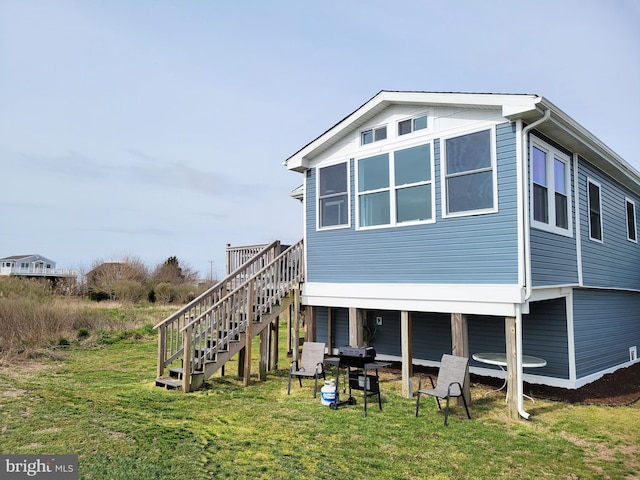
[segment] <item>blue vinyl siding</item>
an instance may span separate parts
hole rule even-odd
[[[532,281],[534,286],[578,284],[578,276],[577,255],[575,236],[571,238],[532,228],[530,233],[531,243],[531,259]]]
[[[342,308],[331,308],[332,324],[333,344],[329,346],[328,337],[328,307],[318,307],[316,310],[316,341],[325,343],[328,348],[337,348],[349,344],[349,316],[348,309]]]
[[[577,379],[624,363],[629,361],[629,347],[634,346],[640,349],[640,293],[604,290],[576,289],[574,293],[574,330]]]
[[[306,195],[307,235],[307,280],[311,282],[340,283],[442,283],[513,284],[517,282],[517,191],[515,151],[515,126],[507,122],[497,126],[497,168],[499,212],[495,213],[442,219],[442,187],[440,180],[440,140],[434,140],[436,207],[436,223],[365,230],[355,230],[354,164],[350,162],[351,188],[351,228],[316,231],[316,168],[307,173]]]
[[[579,158],[579,195],[581,220],[583,279],[585,286],[631,289],[640,291],[640,244],[628,241],[627,237],[625,196],[636,202],[636,224],[638,224],[638,209],[640,205],[640,198],[623,188],[604,173],[583,160]],[[601,212],[603,229],[603,239],[602,243],[594,241],[589,238],[589,213],[587,193],[587,178],[594,180],[600,184],[601,194]]]

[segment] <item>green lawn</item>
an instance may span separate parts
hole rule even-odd
[[[495,478],[636,479],[640,468],[640,406],[612,407],[577,406],[541,400],[524,405],[531,414],[530,422],[507,420],[504,397],[498,394],[484,395],[486,388],[475,384],[472,388],[471,420],[467,420],[462,407],[454,407],[448,428],[443,426],[443,417],[432,398],[424,399],[420,418],[414,416],[415,401],[400,397],[400,379],[390,374],[382,375],[383,412],[371,405],[368,417],[363,419],[361,396],[356,406],[346,406],[334,412],[312,397],[312,381],[305,381],[302,390],[295,383],[291,395],[287,396],[287,359],[281,355],[280,370],[270,373],[266,382],[253,381],[246,389],[234,375],[212,377],[205,388],[190,395],[154,387],[156,346],[154,335],[131,337],[93,348],[74,346],[64,352],[62,360],[0,369],[0,452],[7,454],[78,454],[81,479],[207,479],[211,478],[342,479],[484,479]],[[236,373],[233,364],[226,371]]]

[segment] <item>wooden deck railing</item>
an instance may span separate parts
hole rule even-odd
[[[230,275],[194,300],[155,326],[159,330],[158,341],[158,357],[157,376],[162,377],[166,368],[177,359],[183,357],[183,389],[188,392],[191,373],[202,369],[205,362],[213,360],[217,353],[228,349],[229,342],[238,340],[243,333],[250,335],[251,326],[255,322],[304,278],[303,245],[302,240],[279,255],[281,247],[278,241],[265,246],[253,257]]]
[[[266,245],[253,257],[238,268],[232,273],[189,303],[153,327],[158,330],[158,358],[157,371],[158,377],[162,377],[167,366],[183,355],[184,347],[182,330],[188,324],[208,311],[230,292],[261,269],[275,258],[280,250],[280,241],[275,241],[270,244]]]

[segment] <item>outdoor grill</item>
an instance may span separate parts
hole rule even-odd
[[[370,346],[363,347],[353,346],[341,346],[338,352],[341,366],[362,369],[364,368],[365,364],[374,362],[375,360],[376,352],[374,348]]]

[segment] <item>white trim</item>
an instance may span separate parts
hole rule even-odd
[[[323,164],[316,167],[315,183],[316,183],[315,193],[316,223],[316,231],[323,231],[341,229],[347,229],[351,227],[351,163],[350,159],[342,159],[339,161],[334,161]],[[320,170],[325,168],[343,164],[345,162],[347,167],[346,171],[347,205],[347,222],[348,223],[328,226],[321,226],[320,190]]]
[[[499,204],[498,197],[498,189],[496,131],[495,124],[489,126],[477,127],[473,129],[467,129],[459,131],[454,134],[450,133],[439,138],[440,139],[441,203],[441,212],[442,218],[452,218],[478,215],[482,214],[497,213]],[[493,196],[493,206],[489,208],[476,210],[471,210],[460,212],[448,213],[448,197],[446,159],[446,140],[481,132],[486,130],[490,130],[490,147]]]
[[[350,307],[368,309],[420,311],[425,312],[442,312],[449,313],[453,311],[465,314],[480,314],[500,316],[515,316],[516,304],[522,303],[524,292],[518,285],[490,284],[486,285],[468,284],[383,284],[361,283],[328,283],[306,282],[303,286],[302,299],[304,304],[312,306]]]
[[[624,203],[625,216],[627,235],[627,240],[633,243],[638,243],[637,230],[637,218],[635,201],[630,198],[625,196],[625,205]],[[629,230],[628,225],[629,225],[628,216],[627,205],[629,202],[633,207],[634,235],[634,239],[630,238]]]
[[[600,182],[590,177],[587,177],[587,189],[586,193],[587,197],[589,225],[589,239],[597,243],[604,244],[604,218],[603,214],[602,191],[602,186]],[[589,187],[590,183],[598,187],[599,203],[600,229],[600,239],[592,237],[591,230],[591,205]]]
[[[575,381],[577,376],[576,363],[575,341],[574,320],[573,310],[574,312],[573,302],[574,294],[572,289],[571,291],[566,297],[566,309],[567,331],[568,362],[569,364],[569,378],[571,381]]]
[[[573,199],[571,187],[571,161],[570,157],[532,134],[529,144],[529,160],[531,174],[529,179],[530,209],[531,227],[557,234],[569,237],[573,237],[573,221],[572,214],[573,210],[572,205]],[[547,190],[548,223],[542,222],[535,219],[534,214],[534,185],[533,162],[533,147],[545,153],[546,159],[545,169],[547,177],[545,187]],[[555,184],[555,160],[557,159],[565,165],[565,187],[567,202],[567,209],[566,213],[568,222],[568,226],[566,229],[556,226]]]
[[[575,213],[575,222],[576,226],[575,230],[577,271],[578,275],[578,282],[579,286],[583,286],[584,282],[582,256],[581,223],[582,225],[579,195],[580,191],[579,186],[579,174],[578,170],[579,166],[579,156],[575,152],[573,155],[573,171],[574,175],[573,186]]]
[[[526,177],[522,153],[523,149],[522,140],[523,142],[522,133],[523,125],[521,120],[515,120],[516,130],[515,134],[516,138],[516,182],[518,187],[516,196],[517,200],[517,232],[518,264],[518,285],[526,285],[526,272],[525,239],[525,235],[530,235],[529,231],[525,232],[524,217],[527,215],[524,203],[524,192],[527,190],[522,187],[526,184]]]

